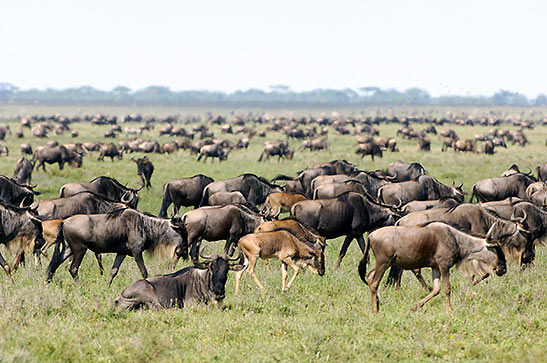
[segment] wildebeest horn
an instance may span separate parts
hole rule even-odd
[[[128,190],[126,193],[124,193],[120,199],[122,203],[127,204],[131,202],[131,194]]]
[[[212,259],[216,258],[216,254],[209,255],[205,255],[204,252],[206,249],[206,247],[204,247],[200,250],[199,254],[201,258],[202,257],[205,260],[214,260]]]
[[[491,240],[491,236],[493,232],[495,225],[498,222],[494,222],[490,228],[489,229],[486,236],[486,241],[489,242],[487,241]]]
[[[461,189],[463,187],[464,183],[463,182],[456,188]]]
[[[144,185],[144,182],[139,188],[135,189],[135,192],[137,192],[143,189]]]
[[[516,217],[515,212],[515,210],[513,210],[513,212],[510,219],[511,219],[511,221],[521,224],[526,220],[527,216],[526,212],[523,209],[523,217],[520,218]]]
[[[396,180],[397,177],[395,176],[386,175],[385,178],[391,181],[394,180]]]
[[[230,257],[225,253],[221,256],[227,261],[236,261],[240,260],[241,256],[241,252],[242,253],[240,249],[238,249],[238,252],[236,256],[232,257]]]
[[[398,204],[394,206],[394,208],[399,209],[403,206],[403,203],[401,199],[397,196],[396,198],[397,198],[399,202],[398,203]]]
[[[34,221],[42,223],[41,222],[43,221],[31,212],[27,210],[26,213],[29,218]]]

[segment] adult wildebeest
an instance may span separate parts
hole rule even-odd
[[[149,160],[147,156],[142,157],[144,158],[136,159],[132,158],[131,160],[137,164],[137,175],[141,178],[142,186],[146,186],[148,190],[151,186],[151,182],[150,182],[152,174],[154,170],[154,164]]]
[[[64,198],[72,196],[83,191],[87,191],[92,192],[104,198],[116,201],[119,201],[127,205],[132,208],[137,208],[138,200],[139,199],[138,192],[143,188],[134,189],[128,188],[119,183],[116,179],[105,176],[102,176],[95,178],[89,182],[73,183],[68,183],[62,186],[59,191],[59,197]]]
[[[398,215],[395,211],[367,199],[358,193],[348,192],[331,199],[310,200],[302,201],[295,204],[290,211],[291,217],[307,227],[317,231],[320,235],[329,239],[346,236],[340,251],[337,266],[339,266],[352,240],[357,239],[360,248],[364,252],[365,246],[365,242],[363,238],[363,233],[388,225],[393,225]]]
[[[368,192],[364,185],[358,181],[352,180],[348,180],[343,182],[338,182],[327,184],[323,184],[318,187],[313,191],[313,195],[312,199],[323,199],[334,198],[346,192],[353,192],[364,195],[369,193]]]
[[[45,172],[45,163],[51,164],[58,163],[60,170],[63,170],[65,163],[69,163],[77,167],[81,167],[82,163],[82,156],[75,152],[69,150],[61,144],[56,146],[48,147],[47,146],[37,147],[35,150],[32,161],[34,162],[38,161],[36,167],[36,171],[41,167]]]
[[[22,144],[20,146],[21,153],[24,155],[32,155],[33,153],[32,147],[30,144],[26,143]]]
[[[225,205],[223,206],[212,206],[202,207],[186,212],[183,216],[181,222],[184,238],[190,248],[190,255],[194,264],[198,264],[198,253],[201,241],[203,239],[210,241],[226,240],[224,252],[231,255],[238,240],[245,235],[254,232],[259,225],[265,221],[264,217],[242,205]]]
[[[481,202],[487,201],[502,200],[511,197],[516,197],[522,199],[527,199],[526,192],[527,187],[535,181],[528,175],[520,173],[516,173],[508,176],[483,179],[474,184],[470,200],[471,204],[474,198]]]
[[[373,142],[368,142],[366,143],[359,143],[357,147],[356,154],[360,154],[363,159],[366,155],[370,155],[372,159],[373,162],[376,155],[382,158],[383,156],[383,152],[381,148],[376,144]]]
[[[210,196],[208,201],[208,205],[213,206],[219,205],[236,204],[245,204],[246,202],[245,198],[238,190],[233,192],[219,192],[215,193]]]
[[[427,175],[421,175],[416,181],[412,180],[398,183],[387,184],[381,187],[378,191],[378,201],[386,204],[402,206],[402,205],[415,200],[432,200],[439,199],[443,197],[450,197],[455,199],[459,202],[463,202],[464,194],[462,188],[463,184],[459,186],[447,186],[439,182],[435,179]]]
[[[181,235],[182,231],[179,225],[179,218],[163,219],[150,216],[133,209],[120,209],[108,214],[84,215],[75,215],[67,219],[61,224],[56,242],[55,251],[48,267],[48,275],[47,280],[50,282],[56,270],[68,257],[73,256],[69,272],[74,279],[78,279],[78,270],[85,254],[88,249],[96,253],[117,253],[111,272],[109,285],[116,275],[123,260],[128,255],[133,257],[143,277],[147,279],[148,273],[143,258],[143,251],[152,250],[161,246],[173,246],[177,255],[185,257],[186,246]]]
[[[504,171],[500,176],[503,177],[509,176],[514,174],[521,173],[519,167],[515,164],[513,164],[510,168]]]
[[[228,155],[230,149],[226,147],[221,143],[214,143],[214,144],[202,146],[199,151],[199,155],[196,161],[200,161],[203,156],[205,156],[204,163],[208,157],[211,157],[213,161],[215,157],[219,158],[219,162],[227,159]]]
[[[461,151],[466,152],[476,152],[476,145],[474,140],[456,140],[453,145],[454,150],[457,152]]]
[[[413,180],[417,180],[421,175],[425,175],[426,171],[422,165],[418,163],[411,163],[409,164],[401,161],[397,161],[392,163],[387,167],[385,171],[386,175],[386,179],[390,180],[392,182],[401,182]]]
[[[487,154],[491,155],[495,153],[495,148],[494,144],[492,140],[486,140],[483,145],[483,151],[486,155]]]
[[[23,157],[17,161],[14,167],[14,172],[13,179],[18,183],[22,184],[26,182],[31,183],[32,173],[34,167],[33,163],[24,157]]]
[[[506,273],[505,257],[499,245],[491,243],[491,233],[487,234],[486,238],[476,238],[444,223],[434,222],[429,224],[420,226],[394,226],[382,228],[371,233],[368,238],[367,248],[359,266],[359,274],[362,281],[367,285],[367,276],[370,281],[370,286],[373,312],[377,313],[379,309],[379,302],[377,290],[383,275],[390,266],[396,265],[405,270],[432,267],[433,291],[417,303],[414,309],[420,308],[428,301],[440,292],[442,279],[445,294],[447,298],[447,310],[451,311],[449,269],[456,264],[464,265],[472,269],[474,273],[483,275],[481,280],[494,272],[499,276]],[[366,267],[370,248],[372,248],[376,261],[376,267],[366,275]]]
[[[198,265],[188,267],[171,274],[147,278],[136,282],[124,289],[114,302],[115,307],[126,309],[134,309],[144,306],[153,309],[176,307],[192,306],[198,303],[206,303],[211,302],[220,308],[225,296],[225,286],[229,270],[240,270],[242,265],[233,265],[229,263],[230,259],[224,256],[219,257],[213,256]],[[208,256],[202,256],[205,260]]]
[[[41,193],[33,190],[34,186],[19,183],[12,179],[7,178],[6,176],[0,175],[0,202],[16,206],[27,206],[33,203],[35,195],[39,195]]]
[[[544,163],[536,168],[538,177],[538,180],[545,181],[547,181],[547,163]]]
[[[278,156],[278,162],[283,156],[287,159],[292,159],[294,154],[294,150],[290,148],[287,141],[276,140],[274,141],[267,141],[264,143],[264,147],[262,152],[258,160],[260,163],[265,155],[267,161],[271,156]]]
[[[19,244],[17,254],[14,265],[14,272],[20,262],[24,260],[24,245],[32,246],[36,255],[38,255],[40,249],[44,244],[42,232],[41,220],[35,215],[35,211],[29,207],[21,208],[13,206],[0,202],[0,244],[8,245],[12,240],[23,240]],[[9,266],[0,253],[0,264],[12,282],[11,271]]]
[[[310,149],[310,151],[323,150],[328,150],[329,148],[328,142],[326,137],[320,137],[309,140],[303,140],[301,150]]]
[[[314,190],[326,184],[337,183],[341,183],[350,181],[359,182],[364,186],[369,195],[373,196],[377,196],[379,188],[389,183],[385,178],[379,176],[374,172],[360,171],[356,170],[348,175],[343,174],[327,175],[321,175],[313,179],[311,183],[311,189]]]
[[[285,212],[289,212],[293,205],[300,201],[307,200],[305,196],[299,193],[274,192],[268,195],[260,212],[267,218],[277,218],[279,214]]]
[[[163,190],[164,192],[161,209],[159,213],[160,217],[165,218],[167,215],[167,210],[172,202],[174,206],[173,215],[178,215],[178,209],[182,206],[186,207],[191,206],[198,208],[201,200],[204,188],[215,180],[202,174],[199,174],[192,177],[172,180],[165,184]]]
[[[236,273],[236,294],[238,294],[240,289],[240,280],[246,270],[258,286],[260,290],[264,290],[263,286],[255,275],[254,271],[258,258],[267,259],[276,257],[281,261],[282,281],[282,292],[288,291],[294,282],[301,268],[309,268],[312,273],[323,276],[325,271],[324,256],[324,249],[325,245],[312,245],[303,242],[286,230],[276,230],[278,231],[255,233],[246,235],[239,240],[238,245],[245,257],[244,260],[243,269]],[[286,281],[288,274],[287,269],[287,265],[294,269],[294,274],[287,285]]]
[[[261,177],[251,174],[243,174],[237,177],[213,182],[207,185],[203,190],[200,206],[206,206],[211,195],[218,192],[228,192],[239,191],[245,198],[247,202],[253,207],[264,202],[269,193],[281,191],[280,187],[272,183]]]
[[[423,151],[431,151],[431,143],[429,139],[429,138],[425,137],[419,137],[418,142],[418,150]]]
[[[116,156],[119,160],[123,160],[123,152],[119,150],[117,146],[115,144],[111,143],[109,144],[104,144],[99,147],[99,152],[100,154],[98,158],[98,161],[103,161],[105,157],[110,157],[112,162]]]

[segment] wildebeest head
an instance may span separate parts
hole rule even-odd
[[[499,276],[501,276],[505,274],[507,270],[506,261],[505,255],[502,249],[499,245],[490,245],[486,248],[490,251],[496,254],[497,258],[497,265],[495,269],[494,268],[495,273]]]
[[[240,255],[230,258],[224,255],[220,256],[214,254],[211,256],[206,256],[200,253],[201,257],[206,261],[200,263],[195,267],[208,270],[208,275],[209,289],[213,292],[214,300],[217,302],[221,302],[225,297],[225,286],[227,279],[229,270],[240,270],[244,267],[240,264],[234,265],[230,264],[230,261],[235,261],[240,259]]]

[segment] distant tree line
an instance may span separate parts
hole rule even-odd
[[[458,106],[462,105],[481,106],[494,106],[498,105],[513,106],[547,105],[547,96],[542,94],[534,99],[529,99],[524,95],[506,90],[501,90],[490,96],[459,96],[455,95],[434,97],[424,90],[419,88],[412,88],[402,91],[391,89],[382,89],[378,87],[363,87],[356,90],[347,88],[342,90],[328,89],[317,89],[309,91],[296,92],[284,85],[271,85],[268,91],[257,89],[240,90],[230,93],[202,90],[173,91],[163,86],[150,86],[136,91],[123,86],[116,87],[110,91],[99,90],[89,86],[84,86],[76,88],[56,89],[49,88],[44,90],[34,89],[22,90],[9,83],[0,83],[0,103],[75,103],[150,104],[291,104],[367,105],[441,105]]]

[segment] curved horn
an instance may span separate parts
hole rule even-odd
[[[517,210],[513,210],[513,212],[510,218],[511,221],[522,224],[525,220],[526,220],[527,216],[526,212],[523,209],[523,217],[516,217],[515,212]]]
[[[43,221],[35,215],[29,211],[27,209],[26,213],[29,218],[34,221],[37,222],[41,223]]]
[[[209,255],[205,255],[204,252],[205,251],[207,247],[206,246],[202,248],[199,253],[200,257],[201,257],[205,260],[212,260],[214,259],[216,254]]]
[[[143,189],[144,185],[143,183],[139,188],[135,189],[135,192],[138,192]]]
[[[399,200],[398,204],[394,206],[394,208],[399,209],[403,206],[403,203],[401,199],[397,196],[396,198]]]
[[[226,254],[222,254],[224,255],[222,257],[227,261],[236,261],[240,260],[242,253],[240,249],[238,249],[238,252],[236,256],[234,257],[230,257]]]
[[[132,198],[131,197],[131,193],[132,192],[128,191],[124,193],[120,199],[121,202],[125,204],[129,204],[130,203]]]
[[[464,184],[463,182],[456,188],[461,189],[462,189]]]
[[[532,170],[528,167],[527,167],[529,171],[528,173],[524,173],[525,175],[530,176],[532,174]]]
[[[385,178],[391,181],[396,180],[397,180],[397,176],[394,176],[386,175]]]
[[[495,225],[498,222],[494,222],[490,228],[489,229],[487,233],[486,237],[485,237],[487,242],[492,239],[491,235],[492,235]]]

